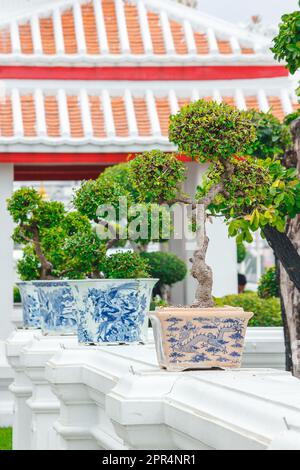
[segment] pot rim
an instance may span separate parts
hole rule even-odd
[[[224,316],[224,315],[229,316],[237,317],[242,316],[251,319],[254,315],[254,313],[245,311],[243,308],[239,307],[226,306],[222,307],[198,308],[193,308],[188,306],[186,307],[174,307],[158,308],[154,311],[149,312],[150,316],[162,317],[165,316],[180,315],[184,316],[185,313],[190,315],[209,316],[207,317],[219,316],[217,315]]]
[[[60,280],[62,279],[54,280],[41,280],[25,281],[21,281],[16,283],[17,286],[28,285],[39,285],[39,284],[43,285],[51,283],[86,283],[94,283],[117,282],[121,282],[119,283],[126,282],[141,282],[139,281],[146,282],[159,282],[159,279],[153,278],[134,278],[130,279],[93,279],[71,280]]]

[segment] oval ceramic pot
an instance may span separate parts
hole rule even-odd
[[[21,282],[16,284],[19,286],[21,296],[23,313],[23,322],[24,328],[29,329],[38,329],[41,327],[41,323],[40,319],[41,315],[40,311],[38,298],[36,290],[32,282]]]
[[[69,282],[70,281],[34,281],[33,284],[36,290],[38,299],[40,305],[41,321],[41,327],[44,335],[77,335],[77,315],[76,300],[73,295],[73,290]]]
[[[219,308],[196,309],[192,308],[163,308],[150,313],[158,360],[160,367],[172,371],[181,371],[189,369],[240,368],[243,353],[245,336],[248,323],[254,314],[246,312],[239,308],[225,307]]]
[[[139,279],[135,280],[92,280],[72,282],[73,290],[73,294],[76,299],[78,310],[78,335],[79,343],[86,344],[113,344],[141,342],[145,340],[145,330],[147,319],[147,313],[150,307],[151,295],[157,280],[151,279]]]

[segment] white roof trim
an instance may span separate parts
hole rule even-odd
[[[27,87],[17,89],[14,81],[6,82],[6,94],[11,95],[13,110],[14,136],[10,137],[1,136],[0,144],[2,151],[19,151],[20,146],[32,152],[39,151],[44,147],[56,152],[61,147],[69,147],[74,151],[80,152],[87,148],[92,149],[96,152],[107,152],[117,148],[123,152],[138,151],[156,146],[170,150],[174,148],[168,141],[168,137],[163,135],[157,103],[157,99],[164,98],[169,106],[170,113],[175,113],[179,108],[179,99],[188,98],[192,101],[203,97],[211,97],[220,102],[224,96],[233,98],[233,103],[240,109],[247,109],[247,97],[255,97],[261,111],[268,111],[270,107],[269,97],[276,97],[279,101],[283,114],[287,114],[292,111],[294,101],[293,90],[288,87],[289,81],[278,80],[274,83],[270,80],[257,80],[255,84],[248,82],[237,81],[230,86],[225,82],[211,82],[205,86],[196,82],[192,82],[190,87],[177,86],[171,87],[167,84],[162,88],[157,85],[146,89],[127,86],[124,93],[124,88],[119,84],[119,88],[115,88],[117,84],[110,88],[103,83],[93,83],[94,87],[84,87],[84,82],[75,83],[64,81],[54,83],[50,81],[27,84]],[[60,137],[48,137],[45,119],[45,107],[43,96],[48,94],[56,96],[59,112]],[[34,102],[36,109],[36,137],[25,137],[21,101],[22,94],[29,94],[34,96]],[[69,95],[78,97],[78,103],[83,129],[83,137],[77,138],[71,136],[71,125],[67,99]],[[93,122],[89,97],[95,95],[101,98],[100,108],[103,112],[106,136],[101,138],[94,135]],[[151,136],[147,137],[139,134],[137,119],[133,98],[142,96],[145,102]],[[113,114],[112,105],[112,97],[123,97],[129,134],[126,138],[118,135],[118,115]]]

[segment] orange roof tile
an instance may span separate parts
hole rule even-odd
[[[130,134],[133,122],[136,121],[139,138],[153,138],[151,120],[156,111],[160,128],[161,138],[168,139],[169,119],[172,108],[170,98],[167,91],[163,94],[153,91],[154,99],[153,103],[146,98],[146,91],[128,91],[133,100],[133,109],[128,107],[128,96],[114,91],[112,95],[108,94],[110,101],[110,106],[103,100],[101,95],[89,94],[88,99],[93,138],[106,139],[108,135],[107,126],[110,125],[110,138],[115,130],[115,139],[134,138]],[[33,91],[20,94],[21,118],[23,125],[23,138],[30,140],[39,137],[39,128],[41,123],[37,121],[37,102]],[[56,95],[44,91],[44,104],[47,138],[56,139],[61,137],[60,108],[65,105],[64,99],[59,105],[60,94]],[[63,138],[78,139],[86,138],[82,119],[83,113],[81,108],[82,104],[79,94],[74,92],[66,93],[66,115],[69,121],[70,135]],[[14,120],[18,117],[19,107],[15,108],[9,93],[7,96],[0,100],[0,135],[2,139],[14,137]],[[275,116],[282,120],[286,113],[287,103],[283,106],[281,89],[276,97],[276,93],[266,96],[271,110]],[[255,94],[245,94],[244,99],[248,109],[260,110],[260,101]],[[192,99],[188,94],[182,97],[182,91],[178,97],[173,89],[172,94],[179,108],[190,103]],[[223,101],[233,106],[237,105],[233,93],[219,91]],[[212,100],[212,94],[203,94],[203,99]],[[296,107],[291,98],[289,108]],[[110,124],[112,117],[114,126]],[[103,108],[104,102],[108,109]],[[149,108],[154,105],[154,109]],[[20,121],[19,117],[16,122]]]
[[[33,54],[34,50],[33,49],[33,42],[32,35],[31,26],[29,22],[27,22],[27,23],[19,25],[19,31],[21,47],[21,50],[23,54]]]
[[[121,18],[125,18],[124,26],[128,35],[131,55],[138,56],[145,54],[144,32],[145,26],[143,21],[147,22],[146,29],[149,28],[154,56],[167,56],[170,52],[174,55],[172,43],[175,48],[175,55],[182,56],[188,56],[191,51],[188,37],[184,25],[184,21],[190,25],[190,30],[196,46],[196,51],[199,56],[206,56],[210,54],[210,44],[206,32],[207,26],[197,27],[177,13],[177,19],[167,13],[167,19],[170,28],[166,30],[161,20],[160,13],[153,9],[149,0],[145,1],[144,7],[146,11],[144,20],[141,17],[136,0],[124,0],[120,3],[116,3],[115,0],[86,0],[82,2],[78,0],[81,17],[75,18],[72,4],[68,2],[60,6],[60,12],[64,45],[64,55],[76,55],[83,44],[78,44],[78,40],[85,41],[87,56],[95,56],[103,54],[102,50],[103,46],[99,41],[101,34],[106,35],[108,46],[108,53],[112,55],[122,55],[122,49],[120,25],[118,21],[118,8],[122,8]],[[39,23],[42,45],[42,54],[48,57],[56,57],[56,36],[59,32],[54,24],[53,13],[47,13],[49,8],[46,13],[40,12]],[[18,25],[22,55],[28,55],[34,54],[35,47],[31,23],[27,16],[24,20],[16,20]],[[221,33],[216,29],[213,33],[221,56],[227,56],[233,53],[230,41],[231,32]],[[0,54],[13,54],[16,44],[13,43],[9,26],[2,26],[0,33]],[[255,55],[255,44],[251,45],[251,39],[245,47],[245,39],[242,34],[241,38],[236,38],[241,50],[241,55]],[[83,28],[85,38],[77,37],[75,21],[80,21],[79,29]],[[105,28],[102,32],[102,23],[97,24],[99,16],[96,11],[95,6],[102,12]],[[193,14],[201,20],[201,13],[193,10]],[[170,29],[172,42],[168,39]],[[165,12],[163,1],[161,10]],[[168,40],[171,44],[171,50],[168,46]]]

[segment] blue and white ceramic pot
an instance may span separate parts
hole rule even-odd
[[[76,300],[78,311],[78,335],[79,343],[86,344],[112,344],[143,342],[145,340],[144,333],[153,289],[158,280],[150,279],[139,279],[135,280],[97,280],[75,281],[70,282],[73,288],[73,295]]]
[[[40,308],[41,318],[41,327],[44,335],[77,335],[77,315],[76,300],[73,295],[73,290],[69,281],[58,281],[33,281],[33,286],[35,287]]]
[[[202,309],[173,307],[158,309],[150,314],[155,341],[158,360],[161,367],[171,371],[181,371],[189,369],[234,368],[240,368],[243,353],[245,336],[248,323],[253,315],[240,308],[227,307],[221,308],[210,308]]]
[[[37,293],[35,288],[32,282],[21,282],[17,283],[20,293],[22,302],[23,316],[23,320],[24,328],[29,329],[38,329],[41,327],[39,303]]]

